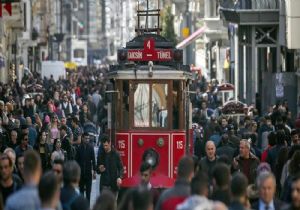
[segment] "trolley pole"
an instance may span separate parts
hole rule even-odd
[[[235,28],[234,37],[234,46],[235,52],[234,50],[235,60],[234,76],[235,90],[235,98],[236,102],[238,99],[239,83],[239,52],[239,46],[238,31],[238,27],[236,24]]]

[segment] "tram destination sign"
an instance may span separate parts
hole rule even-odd
[[[171,61],[173,58],[173,50],[171,49],[155,49],[155,42],[153,38],[149,38],[151,39],[146,39],[144,42],[144,49],[131,49],[127,50],[127,60],[130,61]]]

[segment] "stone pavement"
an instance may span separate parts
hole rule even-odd
[[[92,185],[91,196],[90,208],[92,209],[99,195],[99,187],[100,179],[100,175],[97,174],[97,175],[96,179],[92,181]],[[97,160],[97,157],[98,147],[94,147],[96,160]]]
[[[90,202],[91,206],[90,204],[91,209],[92,209],[99,195],[99,187],[100,179],[100,175],[97,175],[96,180],[93,180],[92,184],[91,197],[91,204]]]

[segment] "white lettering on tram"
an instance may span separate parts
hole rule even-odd
[[[171,53],[169,52],[158,51],[157,53],[158,59],[171,59]]]
[[[119,140],[118,143],[119,149],[125,149],[126,147],[125,140]]]
[[[128,52],[128,59],[142,59],[143,53],[139,51],[134,51],[136,52]]]

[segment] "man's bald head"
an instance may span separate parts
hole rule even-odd
[[[207,158],[212,161],[215,160],[216,154],[216,147],[213,141],[209,140],[210,141],[207,141],[205,149]]]

